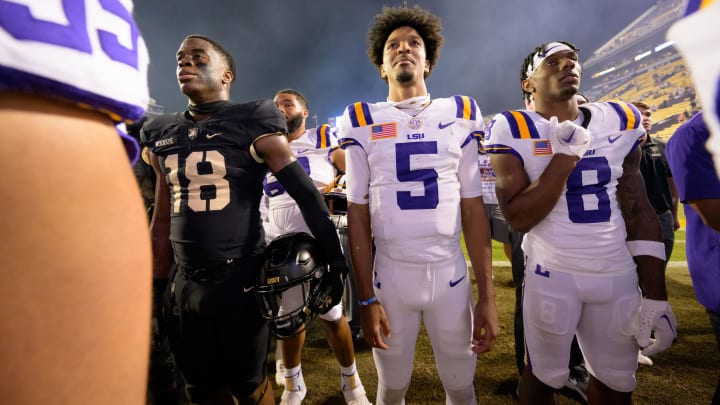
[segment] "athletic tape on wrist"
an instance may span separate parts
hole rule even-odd
[[[630,240],[625,242],[632,256],[640,256],[644,255],[656,257],[664,261],[666,260],[665,249],[663,242],[644,240]]]

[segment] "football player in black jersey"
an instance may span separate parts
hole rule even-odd
[[[177,53],[177,77],[181,91],[189,98],[188,111],[151,118],[143,127],[143,137],[158,178],[151,227],[155,277],[167,276],[174,255],[179,268],[170,286],[172,309],[168,327],[174,354],[187,382],[187,390],[193,402],[201,404],[234,404],[233,397],[241,403],[274,403],[274,396],[267,377],[266,360],[269,333],[250,288],[254,282],[261,263],[264,239],[259,210],[263,179],[268,169],[272,171],[285,189],[296,200],[311,231],[325,248],[330,261],[330,271],[323,276],[323,288],[331,291],[332,301],[313,304],[318,312],[324,313],[341,300],[344,275],[347,270],[336,232],[320,195],[288,147],[285,118],[271,100],[232,105],[230,98],[230,87],[236,76],[234,59],[222,46],[207,37],[192,35],[184,39]]]

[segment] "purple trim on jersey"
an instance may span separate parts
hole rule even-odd
[[[466,96],[455,95],[453,98],[456,104],[457,109],[456,118],[474,120],[476,120],[476,112],[478,108],[476,102],[472,97]],[[468,102],[470,106],[470,117],[468,118],[464,117],[465,103],[464,98],[467,98]]]
[[[520,126],[516,118],[511,111],[505,111],[500,113],[505,117],[511,131],[513,138],[519,139],[523,139]],[[540,139],[541,137],[534,124],[534,122],[528,114],[522,111],[516,111],[514,112],[519,113],[525,118],[526,127],[531,139]]]
[[[347,107],[350,119],[353,127],[359,127],[361,126],[354,106],[358,103],[353,103]],[[365,125],[371,125],[374,123],[371,117],[367,103],[361,101],[360,104],[365,121]]]
[[[702,113],[698,113],[678,129],[669,139],[666,145],[666,154],[678,192],[679,198],[683,202],[686,219],[686,257],[697,300],[705,307],[716,312],[720,311],[720,239],[720,234],[705,224],[697,212],[686,202],[702,199],[720,199],[720,181],[715,170],[711,154],[707,151],[705,144],[709,136],[709,132],[702,118]]]
[[[720,121],[720,78],[719,76],[717,85],[715,91],[715,118]]]
[[[316,128],[316,141],[315,148],[320,149],[322,144],[323,138],[322,140],[323,134],[323,129],[326,125],[324,124]]]
[[[620,126],[619,130],[623,131],[627,128],[628,120],[626,115],[623,109],[617,103],[609,102],[607,103],[615,110],[618,115],[620,119]]]
[[[67,84],[0,65],[0,90],[11,90],[44,94],[53,95],[74,103],[80,103],[89,105],[94,109],[104,113],[110,112],[130,121],[134,121],[141,118],[146,108],[135,105],[120,102],[120,101],[101,96],[92,92],[86,91]]]
[[[325,148],[329,148],[333,146],[331,140],[331,127],[327,124],[323,124],[316,129],[316,148],[318,149]]]
[[[626,104],[630,109],[633,113],[635,119],[635,123],[632,129],[636,129],[641,127],[642,125],[642,115],[639,110],[636,106],[630,103],[626,103]]]
[[[485,146],[486,153],[491,154],[511,154],[517,157],[521,162],[524,166],[524,160],[521,154],[519,154],[516,150],[509,146],[501,144],[491,144]]]
[[[482,138],[483,140],[484,135],[483,131],[472,131],[466,138],[461,145],[461,148],[463,148],[469,143],[473,140],[477,142],[477,146],[480,146],[481,140]]]
[[[79,103],[91,106],[101,112],[110,112],[133,121],[141,118],[144,113],[144,108],[124,103],[73,87],[67,84],[6,67],[0,65],[0,90],[13,90],[33,93],[54,95],[72,103]],[[128,156],[133,164],[137,161],[139,154],[139,147],[135,139],[118,130],[123,142]]]
[[[688,2],[683,16],[687,16],[691,14],[700,9],[702,1],[703,0],[688,0]]]
[[[361,143],[359,143],[356,139],[352,138],[341,138],[339,141],[339,147],[344,150],[348,148],[346,147],[353,146],[359,146],[360,148],[364,150],[364,148]]]
[[[136,163],[139,157],[140,153],[140,148],[138,142],[132,137],[118,128],[116,126],[116,131],[120,136],[124,146],[127,154],[130,159],[132,166]]]
[[[627,103],[626,104],[631,111],[635,119],[633,128],[628,128],[628,124],[629,120],[628,118],[627,111],[619,104],[615,102],[608,102],[609,105],[615,110],[619,117],[621,122],[619,130],[622,131],[639,128],[642,122],[642,117],[638,109],[634,105]]]
[[[476,101],[471,97],[468,96],[468,99],[470,103],[471,109],[471,113],[470,120],[474,120],[473,121],[477,119],[477,112],[479,108],[477,105]]]

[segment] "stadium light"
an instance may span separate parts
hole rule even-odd
[[[638,61],[647,56],[651,55],[652,51],[647,51],[645,52],[635,56],[634,61]]]
[[[614,66],[592,75],[593,78],[596,78],[611,72],[615,70],[616,69]]]
[[[668,41],[666,42],[661,44],[655,47],[653,51],[658,52],[670,46],[674,45],[675,41]]]

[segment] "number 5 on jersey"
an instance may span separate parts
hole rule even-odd
[[[223,155],[217,151],[211,150],[209,151],[196,151],[191,153],[181,162],[178,154],[170,155],[164,160],[165,171],[167,175],[167,181],[171,191],[172,213],[176,214],[180,213],[183,206],[187,206],[191,210],[196,212],[221,210],[230,203],[229,182],[225,177],[227,173],[225,159]]]

